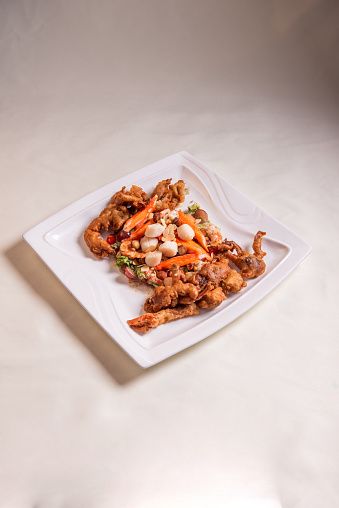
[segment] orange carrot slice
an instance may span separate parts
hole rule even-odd
[[[170,269],[173,264],[177,264],[179,266],[183,266],[194,262],[200,259],[200,255],[198,253],[194,253],[192,254],[188,254],[180,256],[173,257],[166,260],[162,262],[154,268],[157,270],[163,270]]]
[[[136,229],[130,235],[128,239],[128,240],[132,240],[139,239],[143,237],[146,230],[149,225],[154,224],[154,222],[152,218],[151,220],[149,220],[143,224],[138,225]]]
[[[185,247],[186,247],[187,251],[192,251],[200,254],[210,261],[212,259],[202,246],[193,240],[189,240],[185,241],[180,239],[181,238],[175,238],[176,243]]]
[[[152,212],[154,209],[158,196],[156,194],[146,206],[145,208],[139,211],[131,217],[126,221],[123,229],[126,231],[130,231],[134,228],[142,223],[144,223],[147,219],[148,214]]]
[[[208,247],[207,242],[205,237],[197,226],[194,218],[191,216],[184,214],[179,208],[178,212],[179,218],[182,224],[187,224],[193,229],[194,233],[194,238],[203,246],[206,251],[208,251]]]

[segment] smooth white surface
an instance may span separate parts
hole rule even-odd
[[[339,127],[338,2],[325,0],[269,1],[163,1],[16,0],[0,4],[1,122],[0,136],[2,253],[1,261],[0,404],[0,506],[7,508],[112,508],[195,507],[268,508],[337,508],[339,504],[339,373],[337,264]],[[312,252],[276,289],[245,314],[205,340],[150,369],[143,370],[115,345],[21,238],[23,233],[90,192],[164,157],[183,150],[188,151],[313,247]]]
[[[224,327],[256,304],[279,284],[311,251],[311,247],[244,196],[227,182],[186,152],[180,152],[144,167],[85,196],[26,232],[23,237],[71,293],[111,337],[142,367],[149,367],[196,343]],[[110,201],[110,197],[121,188],[137,184],[150,195],[158,182],[166,179],[183,180],[189,192],[182,206],[184,211],[191,202],[195,202],[208,212],[210,220],[220,228],[222,238],[238,242],[251,253],[255,233],[260,230],[266,231],[263,243],[266,267],[265,274],[257,279],[247,281],[247,288],[236,294],[230,294],[222,305],[213,311],[201,311],[200,315],[171,323],[141,335],[133,331],[126,322],[144,313],[143,306],[147,297],[154,293],[143,286],[130,284],[122,275],[112,259],[99,260],[87,250],[83,237],[84,231],[93,218],[97,217]]]

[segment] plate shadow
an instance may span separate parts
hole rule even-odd
[[[152,367],[146,370],[135,363],[107,334],[68,291],[54,274],[50,270],[32,248],[22,239],[4,252],[5,256],[20,275],[39,296],[45,300],[67,326],[75,337],[80,341],[101,364],[113,379],[121,386],[131,382],[137,378],[146,374]]]

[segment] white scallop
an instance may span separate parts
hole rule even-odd
[[[155,267],[161,262],[162,254],[160,251],[151,251],[153,252],[148,252],[145,257],[145,263],[150,267]]]
[[[159,249],[163,254],[164,256],[168,257],[172,257],[176,255],[178,251],[178,246],[176,242],[172,241],[167,241],[162,244],[159,245]]]
[[[157,248],[158,242],[157,238],[149,238],[145,236],[140,240],[140,244],[142,252],[148,252],[153,251]]]
[[[178,229],[177,231],[179,238],[185,241],[192,240],[194,237],[194,232],[192,228],[187,224],[182,224]]]
[[[145,232],[145,235],[146,237],[155,238],[161,235],[165,229],[165,228],[162,224],[156,223],[157,224],[152,224],[148,226]]]

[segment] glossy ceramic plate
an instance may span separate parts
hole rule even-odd
[[[311,250],[309,245],[262,210],[233,187],[186,152],[180,152],[125,176],[89,194],[47,219],[24,234],[24,238],[72,294],[120,347],[142,367],[149,367],[200,341],[225,326],[252,307],[286,277]],[[112,260],[105,259],[101,260],[92,255],[83,240],[83,233],[87,226],[109,202],[112,195],[124,185],[128,187],[133,184],[141,186],[146,192],[151,193],[158,181],[171,177],[173,182],[183,178],[190,190],[183,208],[193,200],[208,212],[210,220],[221,228],[223,236],[233,240],[250,252],[254,234],[259,230],[266,231],[263,248],[267,255],[265,259],[267,266],[265,274],[257,279],[249,280],[246,288],[237,294],[229,295],[226,301],[214,311],[202,311],[199,315],[168,323],[142,335],[130,329],[126,321],[142,314],[144,301],[153,290],[149,288],[131,284],[119,271]]]

